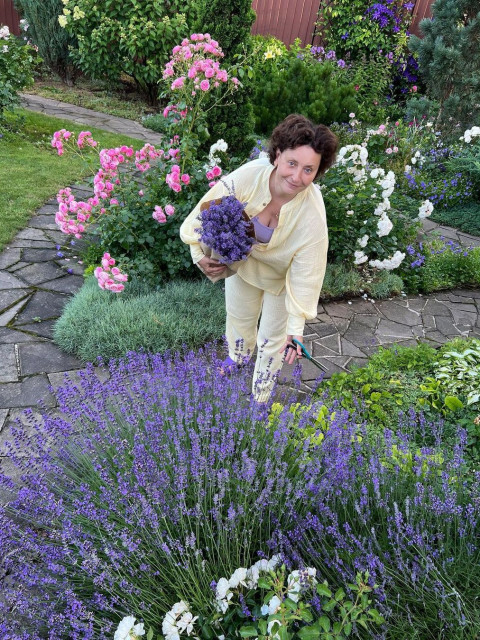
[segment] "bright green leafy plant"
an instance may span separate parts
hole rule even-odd
[[[115,0],[64,0],[63,12],[58,19],[61,25],[73,36],[77,38],[78,46],[72,50],[72,57],[82,71],[93,78],[105,78],[116,84],[123,73],[133,78],[138,88],[151,102],[155,102],[158,96],[158,85],[164,65],[168,60],[174,45],[188,34],[191,25],[196,16],[197,3],[183,3],[178,0],[173,0],[169,3],[134,0],[125,0],[120,3]]]
[[[33,84],[33,69],[37,60],[34,48],[12,34],[7,26],[0,26],[0,33],[0,127],[6,126],[3,116],[4,111],[11,110],[19,104],[18,92],[30,85]]]

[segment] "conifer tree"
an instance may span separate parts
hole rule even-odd
[[[224,62],[228,64],[236,64],[235,55],[248,54],[252,51],[251,27],[255,19],[255,13],[251,7],[251,0],[200,0],[199,5],[199,12],[196,28],[199,32],[208,33],[217,41],[225,54]],[[229,145],[229,152],[235,155],[246,157],[251,149],[254,141],[253,135],[254,123],[253,110],[251,104],[252,87],[247,77],[240,78],[243,85],[233,95],[229,101],[230,105],[212,109],[209,113],[208,126],[210,134],[209,145],[222,137]]]
[[[419,26],[424,38],[410,36],[410,49],[418,54],[419,72],[426,85],[428,97],[437,101],[440,107],[437,124],[446,134],[455,134],[470,126],[480,124],[480,0],[436,0],[432,7],[432,18],[422,20]]]

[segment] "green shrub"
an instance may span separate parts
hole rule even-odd
[[[252,25],[255,19],[255,13],[252,9],[250,0],[231,0],[227,3],[223,0],[201,0],[198,4],[198,15],[195,30],[204,33],[208,33],[221,44],[225,57],[223,61],[227,64],[235,64],[238,56],[245,55],[252,56],[252,37],[250,33]],[[254,120],[251,98],[253,90],[252,81],[242,69],[239,74],[242,85],[235,93],[234,100],[225,100],[223,105],[213,107],[208,115],[208,128],[210,135],[210,143],[220,139],[226,140],[233,154],[243,158],[247,157],[253,144]]]
[[[426,85],[428,97],[438,102],[440,106],[437,119],[437,123],[445,135],[458,139],[458,125],[464,128],[480,124],[480,58],[478,54],[478,33],[480,22],[480,5],[478,0],[436,0],[432,6],[432,18],[425,18],[420,23],[420,30],[423,37],[411,36],[408,47],[418,56],[419,72]]]
[[[31,45],[23,43],[20,39],[10,33],[7,26],[0,26],[0,46],[1,50],[0,61],[0,125],[4,123],[3,116],[3,112],[7,110],[11,110],[19,104],[18,92],[27,87],[33,84],[33,69],[36,62],[35,51]]]
[[[55,325],[54,340],[64,351],[74,354],[82,360],[95,362],[98,356],[108,359],[122,356],[133,350],[144,350],[155,353],[171,349],[180,349],[184,344],[190,347],[199,347],[209,341],[219,339],[224,333],[225,314],[222,288],[203,281],[176,281],[154,288],[135,280],[128,283],[121,295],[116,296],[99,288],[95,278],[89,278],[81,289],[67,304],[61,317]]]
[[[480,204],[476,202],[468,202],[464,204],[459,204],[453,207],[435,209],[431,217],[432,220],[441,224],[453,227],[459,230],[476,236],[480,236]]]
[[[44,63],[66,83],[71,84],[77,74],[69,55],[69,47],[76,47],[76,39],[63,30],[58,21],[58,16],[62,12],[63,4],[61,0],[23,0],[15,0],[15,4],[28,24],[27,33],[33,44],[37,46]]]
[[[257,133],[269,135],[275,126],[290,113],[301,113],[315,122],[327,125],[335,121],[342,122],[347,121],[349,112],[355,111],[357,105],[354,86],[337,66],[329,62],[310,64],[291,53],[285,57],[276,57],[272,59],[265,59],[264,63],[259,69],[255,78],[255,90],[253,98],[253,104]]]
[[[322,300],[335,299],[343,297],[352,297],[364,294],[374,299],[383,299],[393,295],[397,295],[401,293],[404,288],[403,280],[396,274],[389,271],[374,271],[370,273],[361,272],[356,268],[349,267],[342,263],[336,264],[327,263],[326,271],[320,298]]]
[[[327,47],[336,51],[337,55],[344,57],[349,55],[353,61],[364,55],[375,55],[380,49],[386,54],[396,49],[401,50],[405,47],[407,38],[406,33],[411,21],[411,15],[404,3],[392,3],[388,4],[375,3],[370,0],[334,0],[334,2],[322,4],[317,25],[317,32]]]
[[[68,33],[77,38],[78,44],[72,51],[72,56],[75,62],[84,73],[96,79],[104,78],[115,83],[119,80],[121,74],[124,73],[133,78],[138,88],[153,104],[158,96],[158,82],[162,77],[163,68],[170,56],[173,46],[189,35],[189,29],[196,16],[196,3],[183,3],[177,0],[166,3],[160,2],[140,2],[136,0],[99,0],[94,3],[89,0],[63,0],[64,7],[63,14],[59,18],[60,24],[65,27]]]

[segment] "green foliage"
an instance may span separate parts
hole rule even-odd
[[[453,227],[459,230],[476,236],[480,236],[480,204],[476,202],[467,202],[464,204],[459,204],[453,207],[437,209],[434,209],[431,219],[441,224]]]
[[[357,268],[349,267],[343,263],[327,263],[327,266],[322,288],[320,299],[323,300],[353,297],[365,294],[369,297],[375,299],[383,299],[391,296],[400,294],[404,288],[402,279],[395,273],[386,270],[367,272],[358,270]]]
[[[251,0],[231,0],[227,3],[223,0],[201,0],[198,4],[198,15],[195,30],[204,33],[208,33],[220,43],[225,56],[225,64],[235,64],[238,56],[250,56],[252,52],[252,38],[250,34],[251,27],[255,19],[255,12],[251,9]],[[209,114],[208,125],[211,141],[222,139],[226,140],[234,154],[246,158],[252,146],[254,127],[254,120],[251,99],[253,88],[251,80],[243,70],[238,74],[242,85],[230,100],[224,100],[222,105],[214,107]]]
[[[162,76],[163,69],[170,56],[173,46],[189,35],[189,29],[196,16],[196,3],[184,3],[176,0],[166,3],[149,0],[125,0],[121,2],[114,0],[66,0],[60,22],[72,36],[77,38],[78,44],[72,51],[72,57],[80,69],[89,76],[99,79],[104,78],[116,84],[123,72],[134,79],[137,86],[152,103],[156,101],[158,94],[158,82]]]
[[[381,25],[380,20],[375,17],[374,7],[383,6],[368,0],[335,0],[329,3],[322,3],[317,24],[317,33],[328,48],[335,50],[338,57],[345,57],[350,56],[352,60],[356,60],[364,55],[375,55],[381,49],[385,54],[395,49],[401,51],[405,46],[407,37],[406,32],[412,18],[402,2],[390,4],[387,8],[394,14],[384,13],[383,18],[387,20],[385,26]]]
[[[98,356],[108,359],[123,356],[129,351],[142,349],[153,353],[179,349],[185,344],[192,348],[201,346],[209,341],[221,338],[224,331],[225,314],[222,288],[213,286],[205,281],[176,281],[152,288],[137,280],[128,281],[122,294],[117,296],[99,288],[96,279],[91,277],[68,303],[54,329],[54,340],[64,351],[74,354],[82,360],[95,362]]]
[[[9,28],[0,26],[0,46],[1,50],[0,61],[0,128],[6,124],[3,118],[4,111],[11,110],[15,108],[19,103],[18,92],[27,87],[33,84],[33,70],[34,66],[38,60],[35,55],[35,52],[32,46],[21,41],[21,39],[9,33]]]
[[[69,57],[69,48],[76,46],[76,39],[63,30],[58,21],[58,16],[62,12],[63,4],[61,0],[23,0],[15,0],[16,5],[28,25],[27,34],[32,43],[36,45],[44,63],[64,81],[70,85],[78,74]]]
[[[420,291],[427,293],[444,289],[449,289],[457,287],[478,287],[480,284],[480,248],[476,248],[470,251],[453,251],[447,248],[448,250],[434,253],[427,253],[425,262],[420,271],[421,276]]]
[[[386,99],[392,78],[393,69],[391,64],[386,63],[385,59],[377,55],[373,55],[368,58],[364,55],[356,59],[354,63],[350,65],[346,68],[346,74],[352,84],[354,85],[356,93],[357,107],[355,111],[356,117],[367,122],[380,122],[384,120],[391,109],[391,106],[387,104]]]
[[[418,55],[419,73],[425,83],[428,97],[438,102],[440,106],[437,123],[444,133],[454,137],[458,136],[457,124],[464,127],[480,124],[480,58],[478,54],[478,38],[480,23],[480,4],[478,0],[436,0],[432,6],[432,18],[425,19],[420,22],[420,27],[423,37],[410,36],[409,48]]]
[[[329,62],[309,62],[296,57],[295,49],[285,56],[264,59],[262,65],[257,67],[253,104],[257,133],[269,135],[275,126],[290,113],[300,113],[317,123],[329,124],[335,121],[342,122],[347,121],[349,112],[355,111],[357,105],[353,83],[347,77],[345,73],[334,64]]]
[[[248,590],[239,588],[232,590],[233,599],[229,601],[229,610],[222,627],[226,637],[257,638],[257,640],[269,640],[276,637],[286,640],[343,640],[351,635],[354,623],[368,631],[375,625],[382,625],[386,621],[372,606],[372,593],[379,585],[368,586],[369,573],[357,573],[355,583],[348,583],[349,598],[342,587],[333,592],[326,581],[320,583],[313,577],[311,569],[293,572],[287,576],[284,564],[280,569],[274,570],[260,577],[257,588]],[[316,614],[308,600],[314,597],[321,608],[321,615]],[[205,624],[202,619],[202,630],[206,637],[215,637],[215,625],[208,626],[211,636],[205,634]],[[246,621],[244,611],[245,604],[251,612],[254,619]],[[261,611],[272,607],[278,602],[279,604],[272,613]],[[218,613],[212,619],[220,617]]]
[[[435,379],[441,383],[445,394],[465,396],[467,405],[471,405],[475,404],[480,406],[480,341],[475,339],[470,342],[468,348],[461,350],[444,351],[441,358],[435,364]]]

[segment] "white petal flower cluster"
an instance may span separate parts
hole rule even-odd
[[[135,616],[126,616],[120,622],[116,631],[114,635],[114,640],[136,640],[145,634],[144,625],[143,623],[139,623],[135,624]]]
[[[10,32],[8,26],[4,26],[0,28],[0,39],[4,39],[7,40],[10,36]]]
[[[460,140],[465,142],[467,144],[471,142],[473,138],[480,136],[480,128],[479,126],[475,126],[470,129],[467,129],[464,133],[462,137],[460,137]]]
[[[186,633],[187,637],[193,633],[194,624],[198,617],[193,615],[189,610],[189,606],[185,601],[180,601],[174,605],[170,611],[165,616],[162,623],[162,630],[165,640],[180,640],[180,634]]]
[[[358,265],[362,264],[368,260],[368,256],[362,251],[355,251],[354,254],[355,259],[354,264]]]
[[[361,248],[365,248],[368,242],[369,238],[369,237],[366,233],[363,237],[358,239],[357,242]]]
[[[240,585],[245,586],[249,589],[253,589],[257,587],[259,578],[261,573],[267,573],[273,570],[280,564],[281,560],[280,556],[276,555],[269,560],[263,559],[258,561],[248,569],[244,568],[236,569],[229,579],[224,578],[220,578],[216,587],[216,605],[218,610],[224,613],[228,610],[229,602],[233,596],[232,589],[236,588]]]
[[[226,152],[228,148],[228,145],[225,140],[219,139],[215,143],[211,145],[208,158],[208,164],[204,166],[207,170],[221,163],[221,159],[218,155],[218,152]]]
[[[377,224],[377,235],[380,237],[388,236],[394,225],[385,213],[379,220]]]
[[[290,599],[297,603],[303,590],[308,587],[313,586],[317,583],[316,578],[316,569],[312,568],[307,568],[304,570],[295,570],[290,573],[287,578],[287,592]]]
[[[417,162],[418,161],[419,162],[419,166],[422,166],[424,160],[425,160],[424,156],[421,155],[420,151],[417,150],[414,155],[411,159],[411,164],[415,165]]]
[[[360,145],[348,145],[341,148],[338,154],[337,160],[337,164],[344,165],[351,161],[355,164],[347,168],[347,173],[354,174],[353,182],[360,182],[366,179],[364,166],[367,164],[368,156],[368,150]]]
[[[369,266],[382,270],[393,270],[397,268],[401,264],[404,259],[406,254],[399,251],[396,251],[394,255],[388,259],[380,260],[374,260],[369,262]]]
[[[430,216],[434,209],[434,207],[432,203],[427,199],[420,205],[418,218],[421,220],[426,218],[426,217]]]

